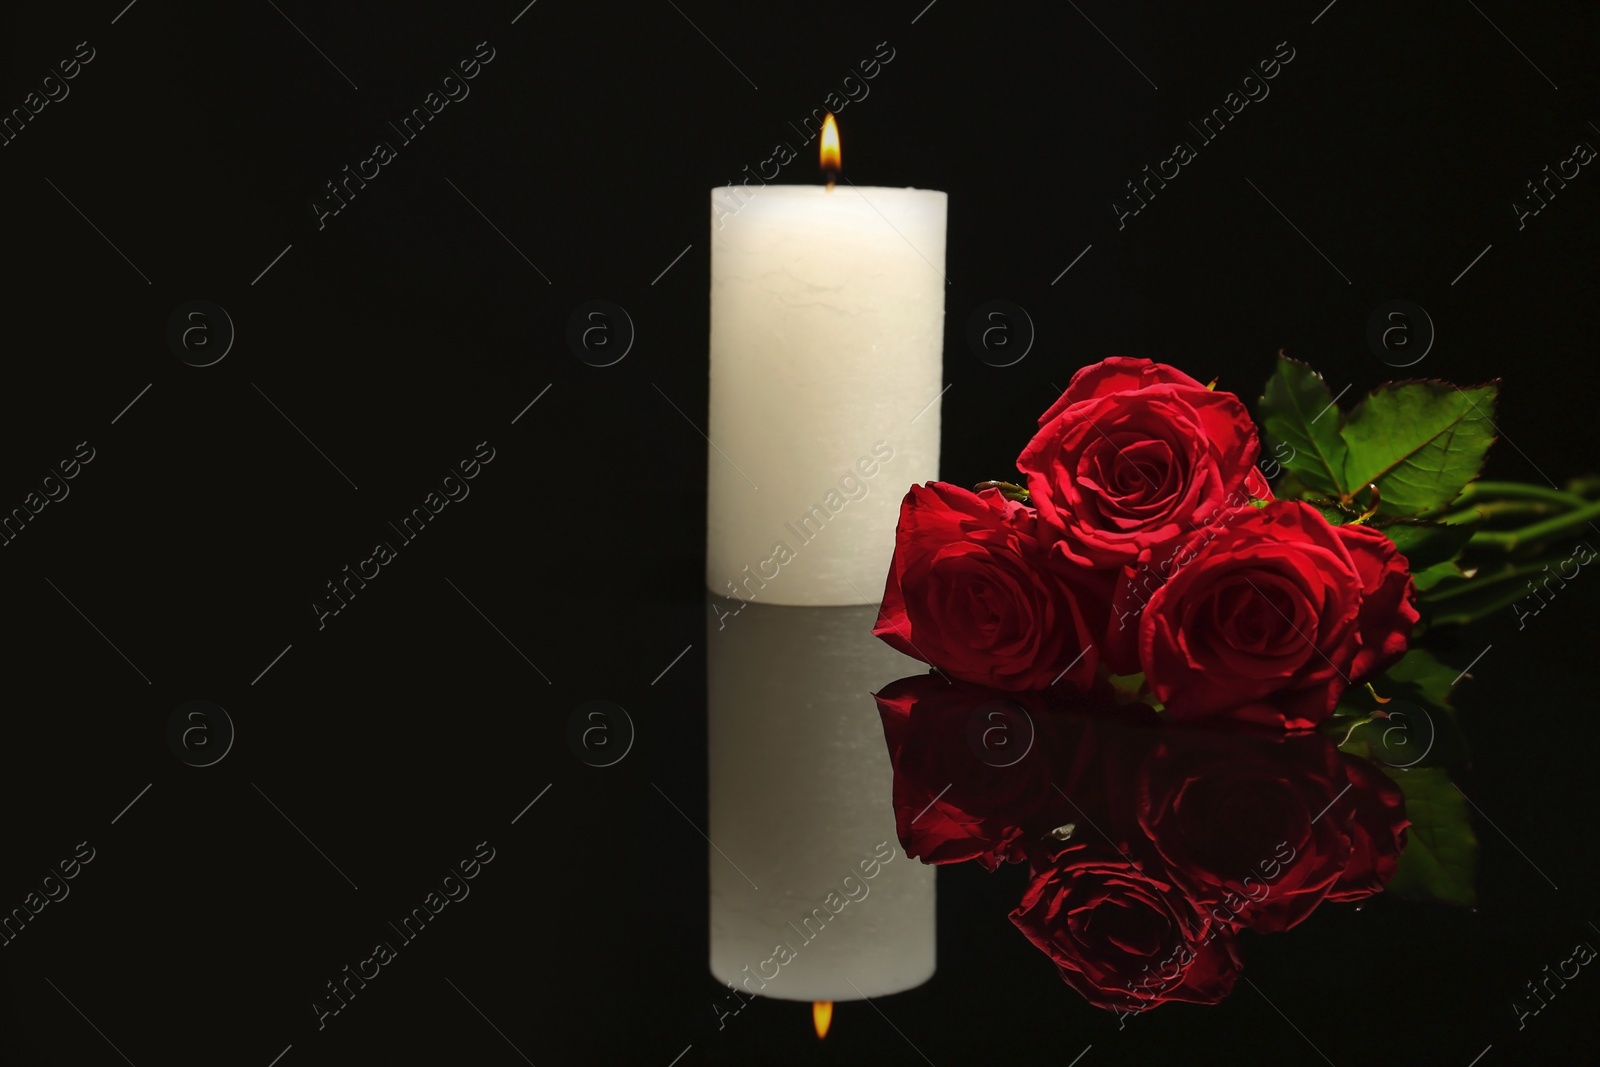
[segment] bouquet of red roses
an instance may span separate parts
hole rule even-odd
[[[1588,546],[1553,549],[1600,515],[1592,478],[1562,488],[1477,480],[1495,429],[1496,383],[1464,388],[1435,379],[1384,384],[1344,411],[1318,374],[1281,354],[1258,406],[1270,454],[1240,398],[1161,363],[1117,356],[1078,371],[1016,460],[1023,481],[914,485],[905,497],[875,635],[935,672],[878,693],[895,772],[901,844],[927,862],[1029,862],[1033,880],[1013,919],[1094,1003],[1153,1002],[1073,939],[1073,897],[1168,917],[1185,960],[1207,959],[1204,981],[1166,980],[1175,999],[1218,1000],[1232,983],[1234,931],[1287,929],[1324,900],[1348,900],[1379,891],[1472,904],[1476,841],[1449,771],[1468,762],[1449,696],[1466,671],[1442,663],[1423,645],[1431,633],[1512,607],[1521,628],[1536,611],[1523,589],[1594,557]],[[1081,785],[1083,745],[1033,747],[1036,725],[1065,709],[1137,720],[1268,733],[1308,782],[1361,784],[1340,847],[1325,847],[1310,889],[1295,889],[1292,923],[1271,908],[1218,918],[1212,890],[1241,888],[1262,843],[1223,826],[1185,832],[1225,861],[1208,883],[1174,863],[1171,836],[1154,830],[1188,788],[1227,776],[1228,758],[1187,759],[1176,742],[1140,741],[1139,774],[1165,784],[1160,791],[1090,790],[1108,798],[1097,840],[1058,834],[1073,814],[1056,800]],[[960,694],[981,765],[970,777],[967,802],[948,769],[922,774],[928,756],[905,757],[906,724]],[[1030,761],[989,759],[986,749],[1026,722]],[[948,789],[917,813],[920,786]],[[1247,744],[1239,763],[1261,762]]]

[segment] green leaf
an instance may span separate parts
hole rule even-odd
[[[1337,747],[1343,752],[1394,771],[1418,768],[1466,767],[1467,761],[1459,756],[1446,760],[1438,759],[1440,748],[1464,753],[1464,745],[1449,713],[1437,710],[1431,712],[1408,700],[1393,700],[1378,711],[1357,719],[1333,717],[1324,733],[1338,739]]]
[[[1406,813],[1411,822],[1397,871],[1385,890],[1403,898],[1436,900],[1468,907],[1475,903],[1475,878],[1478,844],[1467,815],[1465,800],[1441,768],[1385,769],[1403,792]]]
[[[1387,536],[1407,558],[1414,576],[1419,572],[1435,565],[1456,559],[1471,539],[1476,530],[1475,526],[1418,522],[1413,520],[1374,523],[1374,527]]]
[[[1349,499],[1348,484],[1343,477],[1347,465],[1346,444],[1340,433],[1342,417],[1327,386],[1320,375],[1305,364],[1280,354],[1273,376],[1267,382],[1258,407],[1267,438],[1272,445],[1287,444],[1291,450],[1289,456],[1277,460],[1295,475],[1301,486],[1315,493]]]
[[[1342,484],[1357,489],[1376,482],[1380,495],[1379,514],[1416,516],[1439,511],[1454,501],[1464,487],[1478,475],[1487,449],[1494,439],[1493,417],[1497,388],[1494,383],[1463,389],[1447,382],[1431,380],[1387,384],[1372,392],[1350,413],[1341,431],[1346,450]]]
[[[1107,679],[1112,687],[1116,703],[1120,705],[1141,700],[1144,694],[1145,676],[1142,672],[1125,675],[1109,675]]]
[[[1371,696],[1367,686],[1351,686],[1340,699],[1333,713],[1320,727],[1321,732],[1335,742],[1340,751],[1372,763],[1380,762],[1374,757],[1374,748],[1384,724],[1372,714],[1381,707]]]
[[[1467,576],[1455,559],[1436,563],[1419,570],[1412,569],[1413,584],[1419,592],[1427,591],[1447,580],[1466,580]]]
[[[1464,768],[1471,766],[1471,754],[1448,697],[1459,672],[1422,650],[1413,650],[1371,686],[1354,686],[1347,690],[1322,730],[1345,752],[1391,769],[1430,767]]]
[[[1427,650],[1413,648],[1385,672],[1384,679],[1398,689],[1420,698],[1426,703],[1438,708],[1452,710],[1449,701],[1452,688],[1460,673],[1454,668],[1439,661]],[[1386,685],[1384,689],[1387,693],[1391,687]]]
[[[1286,473],[1281,476],[1273,486],[1274,498],[1287,500],[1308,498],[1319,495],[1311,492],[1304,486],[1294,472],[1286,469]]]
[[[1352,524],[1359,519],[1360,512],[1331,501],[1316,499],[1306,501],[1317,508],[1330,525],[1337,526]]]
[[[1340,729],[1337,736],[1342,739],[1337,746],[1340,751],[1352,756],[1375,763],[1372,757],[1370,744],[1367,740],[1372,723],[1363,720],[1352,723],[1348,722],[1340,724]]]
[[[1451,691],[1462,673],[1456,668],[1437,660],[1425,649],[1412,649],[1375,684],[1390,700],[1382,709],[1390,716],[1374,743],[1375,758],[1389,767],[1470,767],[1472,760],[1466,737],[1459,725],[1455,709],[1450,704]]]

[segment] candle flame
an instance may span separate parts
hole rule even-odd
[[[820,140],[820,167],[827,176],[827,183],[829,188],[833,187],[834,177],[842,170],[842,156],[838,128],[832,113],[828,113],[825,118]]]
[[[813,1016],[814,1026],[819,1040],[825,1038],[830,1026],[833,1010],[833,1001],[816,1001],[813,1005]]]

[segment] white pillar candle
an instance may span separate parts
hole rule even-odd
[[[714,977],[748,995],[800,1001],[846,1001],[904,991],[928,981],[935,969],[935,870],[900,851],[892,802],[892,767],[872,692],[899,677],[925,668],[870,636],[876,607],[800,608],[727,602],[713,612],[708,634],[710,967]]]
[[[938,477],[947,194],[935,190],[843,186],[773,186],[712,190],[707,585],[716,594],[787,605],[841,605],[874,602],[882,595],[901,500],[909,485]]]

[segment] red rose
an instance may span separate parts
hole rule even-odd
[[[1229,993],[1242,966],[1232,928],[1212,921],[1169,881],[1147,874],[1108,847],[1077,845],[1037,859],[1033,877],[1019,906],[1010,913],[1011,921],[1055,963],[1063,980],[1098,1008],[1138,1012],[1163,1002],[1217,1003]]]
[[[1101,647],[1102,659],[1113,673],[1124,675],[1140,672],[1138,635],[1140,619],[1154,594],[1175,571],[1188,564],[1230,524],[1256,513],[1254,504],[1246,503],[1239,506],[1224,509],[1207,516],[1194,532],[1169,551],[1163,551],[1158,559],[1122,566],[1114,586],[1107,630]],[[1245,480],[1245,492],[1254,500],[1272,500],[1272,494],[1257,470],[1253,467]]]
[[[1302,502],[1277,501],[1233,520],[1206,543],[1190,556],[1187,544],[1174,555],[1182,563],[1151,598],[1140,619],[1139,658],[1153,692],[1175,719],[1197,718],[1238,708],[1235,718],[1301,729],[1325,719],[1356,675],[1402,651],[1416,615],[1410,578],[1402,555],[1384,555],[1366,534],[1331,526],[1314,507]]]
[[[1271,501],[1275,498],[1267,478],[1263,475],[1258,467],[1252,467],[1245,479],[1243,488],[1248,497],[1258,500]]]
[[[1134,845],[1135,858],[1152,851],[1175,882],[1216,921],[1267,933],[1289,929],[1308,917],[1324,900],[1352,900],[1377,892],[1397,866],[1404,820],[1398,788],[1371,765],[1340,753],[1332,741],[1318,734],[1289,736],[1176,729],[1168,730],[1138,773],[1135,808],[1145,846]]]
[[[1041,418],[1041,428],[1017,459],[1043,526],[1058,540],[1051,549],[1076,565],[1100,568],[1159,560],[1162,551],[1219,513],[1249,502],[1247,482],[1260,449],[1255,427],[1245,407],[1233,394],[1212,390],[1173,368],[1142,359],[1114,357],[1078,371],[1061,398]],[[1265,487],[1258,474],[1250,485]]]
[[[1032,510],[990,488],[976,494],[946,483],[913,486],[904,499],[880,614],[873,633],[904,654],[927,662],[953,677],[1006,690],[1045,689],[1060,679],[1072,688],[1087,689],[1095,678],[1099,660],[1094,638],[1103,630],[1109,595],[1109,577],[1045,565],[1045,551],[1033,534],[1037,524]]]
[[[1363,586],[1362,604],[1358,624],[1363,642],[1350,671],[1352,682],[1358,683],[1379,676],[1405,654],[1410,633],[1420,617],[1415,605],[1416,596],[1407,561],[1390,539],[1378,531],[1365,526],[1345,525],[1336,528],[1357,567]]]

